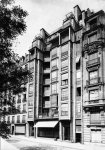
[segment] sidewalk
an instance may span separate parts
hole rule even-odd
[[[19,150],[17,148],[10,144],[5,140],[0,137],[0,150]]]
[[[57,146],[67,148],[71,148],[77,150],[75,149],[80,150],[105,150],[105,144],[91,143],[86,144],[76,143],[71,143],[68,141],[58,141],[60,140],[55,141],[54,139],[44,138],[39,138],[41,137],[36,138],[32,137],[28,137],[17,135],[19,136],[15,136],[20,139],[24,139],[32,142],[40,143],[48,145]]]

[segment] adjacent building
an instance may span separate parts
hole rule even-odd
[[[74,13],[68,13],[63,21],[62,26],[55,31],[50,34],[42,28],[40,31],[40,34],[35,37],[29,50],[29,54],[21,58],[21,65],[26,68],[30,70],[31,74],[30,78],[26,82],[26,92],[15,96],[16,102],[16,107],[21,110],[17,114],[7,115],[7,122],[10,126],[12,134],[23,134],[28,136],[53,138],[75,142],[94,142],[105,143],[105,58],[105,14],[103,10],[101,10],[95,13],[89,10],[81,10],[78,5],[74,7]]]

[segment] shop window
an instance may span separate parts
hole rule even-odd
[[[61,76],[61,78],[62,82],[61,80],[62,87],[64,85],[68,85],[68,73],[63,74]]]

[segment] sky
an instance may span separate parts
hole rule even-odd
[[[28,52],[28,50],[35,36],[36,35],[40,33],[40,29],[43,28],[49,33],[53,32],[55,30],[61,26],[64,18],[65,18],[65,15],[72,11],[73,13],[73,7],[77,5],[79,5],[82,11],[83,10],[89,8],[92,10],[96,11],[94,12],[101,10],[99,9],[103,9],[105,12],[105,0],[16,0],[16,5],[20,5],[22,8],[28,12],[28,15],[25,20],[27,25],[27,29],[25,33],[17,38],[14,42],[14,44],[13,48],[16,53],[20,55],[18,56],[24,56],[26,52],[27,54]]]

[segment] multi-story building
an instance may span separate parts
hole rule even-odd
[[[22,102],[20,106],[20,103],[16,102],[16,107],[25,107],[24,105],[26,104],[27,113],[23,114],[16,114],[17,120],[18,121],[21,116],[26,117],[25,126],[22,122],[18,122],[15,125],[15,134],[20,132],[30,136],[43,137],[58,138],[62,140],[68,140],[72,142],[94,142],[105,143],[105,88],[104,84],[105,80],[105,59],[104,61],[105,53],[105,14],[102,10],[95,13],[90,11],[89,9],[81,11],[78,5],[74,7],[74,13],[68,13],[63,21],[62,26],[55,31],[50,34],[43,29],[40,30],[40,34],[36,36],[32,43],[32,45],[26,58],[27,58],[26,64],[25,64],[32,74],[28,80],[27,86],[26,97],[27,102]],[[12,118],[15,116],[8,116],[8,121]],[[11,124],[12,132],[13,134],[14,129],[13,125]],[[20,95],[18,95],[18,100],[20,99]]]

